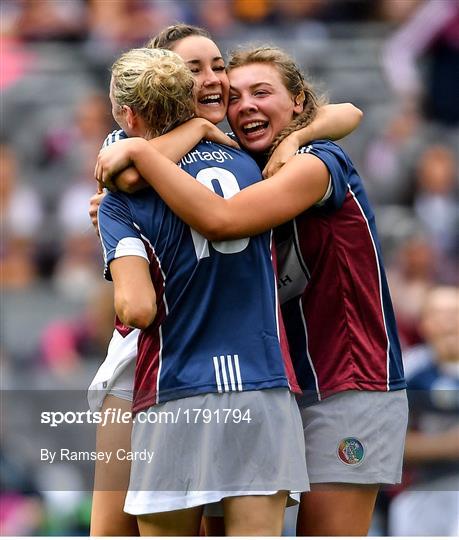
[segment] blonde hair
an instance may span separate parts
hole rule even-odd
[[[294,118],[289,125],[284,128],[274,139],[269,152],[269,156],[281,141],[291,133],[308,125],[313,121],[320,106],[327,102],[325,97],[318,95],[312,85],[306,81],[301,71],[291,56],[277,47],[269,46],[254,47],[247,49],[232,52],[227,67],[228,73],[233,69],[255,63],[260,63],[274,66],[280,74],[283,84],[289,92],[294,100],[303,100],[303,111]]]
[[[155,137],[163,134],[193,117],[195,113],[195,108],[193,92],[194,84],[194,78],[181,57],[171,51],[159,49],[140,48],[130,50],[115,61],[112,67],[112,95],[115,102],[120,106],[128,106],[144,119],[146,124],[148,137]]]

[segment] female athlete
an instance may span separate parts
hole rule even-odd
[[[280,296],[296,373],[305,394],[301,402],[309,474],[312,482],[312,491],[302,496],[298,522],[298,535],[362,535],[367,534],[379,484],[400,482],[407,413],[405,385],[395,321],[383,268],[374,217],[359,176],[348,156],[336,145],[328,141],[317,140],[304,147],[272,177],[225,199],[200,186],[143,141],[132,139],[101,153],[96,170],[97,180],[110,182],[110,177],[132,164],[179,216],[208,238],[214,241],[257,234],[269,227],[289,223],[277,230]],[[315,106],[314,95],[305,91],[304,81],[297,67],[284,53],[274,48],[259,48],[235,54],[228,65],[231,87],[228,117],[240,145],[261,158],[296,117],[312,112]]]
[[[293,393],[298,391],[280,320],[271,248],[272,233],[229,242],[209,242],[177,218],[152,189],[146,189],[132,195],[109,193],[99,208],[99,230],[105,258],[105,276],[114,282],[115,309],[123,325],[140,329],[134,382],[131,472],[124,511],[136,516],[140,533],[145,536],[198,535],[205,504],[222,501],[226,532],[230,535],[280,535],[287,494],[308,489],[305,455],[300,415]],[[122,128],[134,128],[146,138],[156,136],[194,115],[193,77],[181,58],[171,51],[143,48],[125,53],[114,63],[110,94],[115,118]],[[237,191],[261,175],[256,163],[243,151],[204,140],[181,160],[182,167],[203,183],[217,172],[221,189]]]
[[[152,41],[152,45],[163,48],[173,49],[185,59],[196,80],[196,114],[214,124],[222,121],[226,112],[229,84],[220,52],[204,30],[194,27],[180,24],[168,28]],[[89,399],[93,409],[102,407],[129,411],[131,406],[133,382],[133,368],[137,351],[138,330],[116,329],[109,347],[107,358],[90,386]],[[91,535],[123,534],[132,535],[137,533],[137,521],[122,511],[129,475],[129,462],[112,462],[105,464],[97,464],[91,523]],[[360,119],[360,111],[349,104],[325,106],[319,110],[315,121],[286,138],[274,155],[267,170],[271,172],[298,148],[298,140],[305,142],[317,136],[341,137],[356,127]],[[152,141],[161,152],[176,162],[201,138],[209,137],[220,140],[216,129],[212,130],[213,125],[197,117],[164,136]],[[97,446],[100,451],[115,448],[130,448],[130,424],[109,424],[98,428]],[[93,198],[91,207],[92,219],[96,221],[97,208],[103,195],[97,195]],[[138,176],[132,169],[124,175],[129,181]],[[120,135],[116,133],[108,138],[109,143],[115,141]],[[127,125],[126,132],[130,135],[136,135],[131,126]],[[112,479],[107,486],[107,478]]]

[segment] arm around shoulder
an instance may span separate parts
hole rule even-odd
[[[149,140],[150,145],[166,157],[175,163],[179,161],[199,143],[203,139],[211,140],[220,144],[225,144],[239,149],[238,144],[230,138],[208,120],[200,117],[196,117],[180,125],[169,132],[159,137]]]
[[[277,172],[296,153],[300,146],[305,145],[314,140],[323,139],[338,140],[344,138],[358,127],[362,119],[363,115],[362,111],[350,103],[344,103],[340,104],[331,104],[320,107],[314,120],[306,126],[302,127],[291,133],[282,141],[278,144],[265,167],[262,174],[266,178],[271,176]]]
[[[265,180],[252,185],[226,200],[222,200],[213,210],[214,221],[211,223],[214,240],[221,240],[255,235],[286,222],[300,214],[321,200],[327,191],[330,174],[325,164],[318,158],[310,154],[303,154],[292,157],[276,174]]]
[[[339,104],[330,104],[322,106],[319,110],[315,119],[310,125],[306,127],[304,133],[300,132],[302,145],[316,139],[325,139],[338,140],[344,138],[356,129],[359,125],[363,117],[363,112],[351,103],[343,103]]]

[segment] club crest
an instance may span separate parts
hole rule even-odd
[[[354,437],[349,437],[341,440],[338,445],[337,452],[338,457],[344,464],[353,466],[358,465],[363,461],[365,454],[365,449],[361,441]]]

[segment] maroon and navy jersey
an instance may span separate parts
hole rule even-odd
[[[310,153],[324,162],[330,172],[330,184],[325,201],[309,209],[276,231],[279,268],[279,294],[292,357],[298,381],[305,394],[304,401],[321,400],[337,392],[348,390],[390,391],[406,388],[395,319],[381,256],[374,215],[369,203],[361,180],[350,159],[341,148],[332,142],[319,140],[299,149],[299,153]]]
[[[275,273],[272,262],[272,233],[268,232],[254,237],[222,242],[210,242],[179,219],[165,204],[152,188],[147,188],[135,194],[108,193],[99,209],[99,224],[106,265],[106,276],[110,278],[109,265],[114,258],[130,255],[143,257],[148,261],[157,299],[157,316],[150,327],[140,332],[135,376],[133,411],[138,412],[156,403],[211,392],[241,391],[285,387],[299,392],[280,319]],[[252,159],[242,151],[204,141],[181,160],[180,166],[208,188],[227,198],[261,178],[260,170]]]

